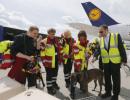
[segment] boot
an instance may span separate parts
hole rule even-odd
[[[66,82],[66,88],[69,88],[70,86],[70,81],[68,82]]]
[[[61,88],[56,84],[54,84],[53,87],[55,90],[59,90]]]
[[[56,90],[55,89],[51,87],[51,88],[48,89],[48,93],[51,95],[55,95],[56,94]]]
[[[110,97],[111,95],[111,93],[106,93],[102,95],[101,94],[101,98],[105,99],[106,98]]]
[[[113,95],[111,99],[112,100],[118,100],[118,95]]]

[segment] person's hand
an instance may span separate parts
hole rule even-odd
[[[39,35],[38,39],[37,37],[37,42],[40,42],[42,39],[42,35]]]
[[[94,56],[91,61],[93,64],[96,60],[96,58]]]
[[[28,56],[25,58],[29,61],[33,62],[34,61],[34,57],[32,56]]]

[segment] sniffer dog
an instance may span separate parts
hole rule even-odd
[[[91,69],[89,70],[80,72],[76,72],[71,74],[71,95],[70,93],[71,98],[73,98],[74,100],[75,96],[75,86],[77,82],[80,84],[80,89],[87,94],[88,97],[88,83],[92,81],[93,80],[94,80],[95,86],[93,90],[94,92],[97,86],[97,81],[98,81],[100,88],[99,95],[98,93],[99,97],[101,94],[103,82],[103,74],[102,70],[98,69]]]

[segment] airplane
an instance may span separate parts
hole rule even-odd
[[[109,31],[114,33],[118,33],[116,32],[120,33],[121,36],[123,40],[128,42],[129,41],[130,43],[130,25],[124,25],[119,23],[109,16],[104,12],[92,3],[90,2],[84,2],[86,3],[81,3],[90,21],[92,25],[93,26],[89,25],[88,25],[84,23],[76,22],[68,23],[69,26],[78,30],[85,30],[88,34],[96,36],[98,36],[99,26],[103,25],[104,24],[108,26],[109,27]],[[126,47],[130,47],[130,44],[129,43],[125,44],[128,46]]]

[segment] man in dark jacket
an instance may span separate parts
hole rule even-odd
[[[106,98],[111,96],[111,91],[113,87],[113,95],[111,99],[112,100],[118,100],[118,98],[120,91],[121,82],[120,77],[121,79],[120,74],[120,69],[122,62],[125,66],[127,62],[127,57],[126,52],[123,45],[121,36],[119,35],[121,34],[114,34],[109,32],[108,30],[108,26],[104,25],[103,24],[100,28],[99,32],[102,37],[101,36],[100,43],[100,57],[101,55],[104,70],[105,84],[105,90],[106,92],[101,97],[105,99]],[[111,75],[112,77],[112,81],[114,82],[111,82]]]
[[[13,66],[8,74],[9,77],[13,79],[14,79],[22,84],[25,84],[26,80],[26,76],[25,72],[22,71],[23,67],[25,67],[27,63],[27,62],[31,62],[34,61],[34,57],[32,57],[36,54],[37,50],[35,41],[36,41],[38,35],[39,29],[35,26],[31,26],[28,31],[27,34],[21,34],[16,36],[13,44],[11,48],[11,53],[15,59],[15,61],[13,65]],[[35,77],[28,77],[28,86],[30,87],[35,85]]]

